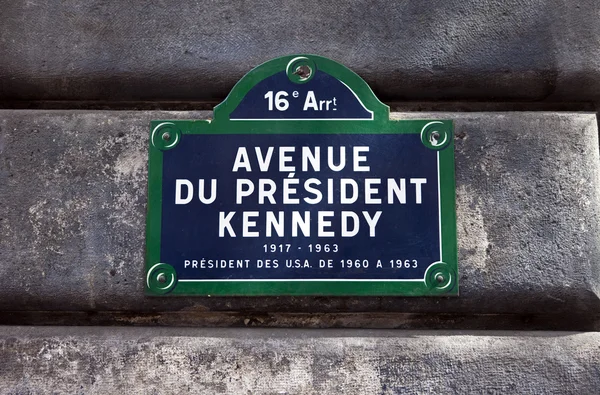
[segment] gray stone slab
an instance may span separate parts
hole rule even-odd
[[[597,0],[580,0],[575,3],[561,0],[526,0],[340,1],[263,1],[250,4],[239,0],[227,2],[183,1],[156,3],[138,0],[126,3],[94,0],[83,2],[4,2],[0,19],[0,100],[214,100],[224,98],[236,81],[253,67],[274,57],[296,53],[316,53],[344,63],[365,78],[383,100],[477,99],[508,100],[598,100],[600,96],[600,26],[598,19],[600,4]]]
[[[600,312],[600,228],[600,183],[597,120],[593,113],[392,113],[393,118],[455,118],[458,233],[461,296],[456,298],[342,297],[204,297],[152,298],[143,295],[143,279],[147,173],[147,145],[150,119],[205,118],[212,114],[203,112],[21,111],[0,111],[0,279],[0,311],[53,311],[178,312],[214,324],[219,320],[205,315],[211,312],[271,313],[398,312],[406,313],[555,315],[559,321],[596,320]],[[309,315],[304,319],[309,326],[330,325],[328,317]]]
[[[138,328],[134,329],[86,327],[0,327],[0,392],[7,394],[54,393],[100,394],[113,393],[184,393],[229,394],[263,393],[274,394],[397,394],[433,393],[437,394],[494,393],[547,394],[595,394],[600,384],[600,333],[538,332],[497,332],[488,333],[376,331],[354,330],[272,330],[246,329],[194,330]]]

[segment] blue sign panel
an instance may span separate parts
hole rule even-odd
[[[284,279],[288,280],[325,279],[412,279],[422,281],[427,267],[441,259],[441,242],[437,151],[426,148],[416,134],[348,135],[326,134],[278,135],[250,134],[232,135],[184,135],[178,148],[164,153],[163,170],[161,261],[170,263],[175,269],[180,282],[202,279]]]

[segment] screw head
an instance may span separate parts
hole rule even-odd
[[[162,138],[163,140],[168,141],[171,139],[171,136],[169,132],[165,132],[164,134],[163,132]]]
[[[164,273],[160,273],[159,275],[158,273],[157,280],[158,282],[163,284],[167,282],[167,278],[165,274]]]
[[[307,65],[300,65],[302,66],[298,66],[295,71],[294,74],[298,75],[299,77],[303,79],[307,79],[311,75],[312,71],[310,67]]]
[[[441,274],[438,274],[436,277],[436,281],[439,283],[443,283],[445,281],[445,277]]]

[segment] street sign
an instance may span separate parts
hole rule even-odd
[[[213,120],[158,120],[151,123],[149,155],[146,278],[147,295],[369,295],[440,296],[458,295],[453,125],[451,120],[389,120],[389,108],[378,100],[369,87],[358,75],[332,60],[312,55],[277,57],[251,71],[238,82],[224,102],[215,107]]]

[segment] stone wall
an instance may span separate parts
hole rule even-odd
[[[0,327],[0,389],[3,393],[26,394],[42,392],[100,394],[120,392],[135,394],[160,393],[301,394],[324,393],[328,394],[471,393],[515,393],[576,394],[597,392],[600,373],[600,336],[596,333],[581,334],[562,332],[514,333],[370,331],[364,330],[299,330],[221,329],[217,330],[128,328]]]
[[[363,312],[548,315],[583,318],[595,323],[600,312],[599,228],[600,210],[599,160],[596,116],[588,113],[519,113],[507,114],[393,113],[391,118],[450,118],[455,119],[458,236],[461,292],[460,298],[336,297],[215,297],[168,298],[144,297],[143,287],[147,174],[148,124],[151,119],[206,118],[210,113],[70,111],[35,111],[0,111],[3,150],[2,175],[6,187],[0,190],[1,235],[5,246],[0,252],[0,275],[8,280],[0,291],[0,308],[6,310],[114,311],[145,312],[233,311],[243,313],[306,313]]]
[[[0,14],[0,336],[0,393],[278,393],[282,394],[512,393],[582,394],[598,392],[600,376],[600,161],[596,109],[600,96],[600,4],[596,1],[523,0],[295,2],[91,2],[30,1],[3,5]],[[341,62],[364,78],[383,102],[393,103],[392,119],[443,118],[454,119],[460,288],[461,296],[453,298],[351,297],[146,297],[143,292],[149,122],[154,119],[206,119],[244,73],[266,60],[292,53],[316,53]]]
[[[2,7],[0,38],[0,100],[202,101],[219,102],[246,72],[261,63],[278,56],[299,53],[314,53],[331,58],[351,68],[365,79],[383,101],[402,100],[591,101],[600,99],[600,26],[597,22],[600,6],[596,0],[556,0],[536,1],[532,0],[336,1],[272,1],[250,3],[243,1],[218,2],[189,0],[156,4],[140,1],[127,3],[96,0],[86,2],[68,1],[57,4],[49,1],[11,2]]]

